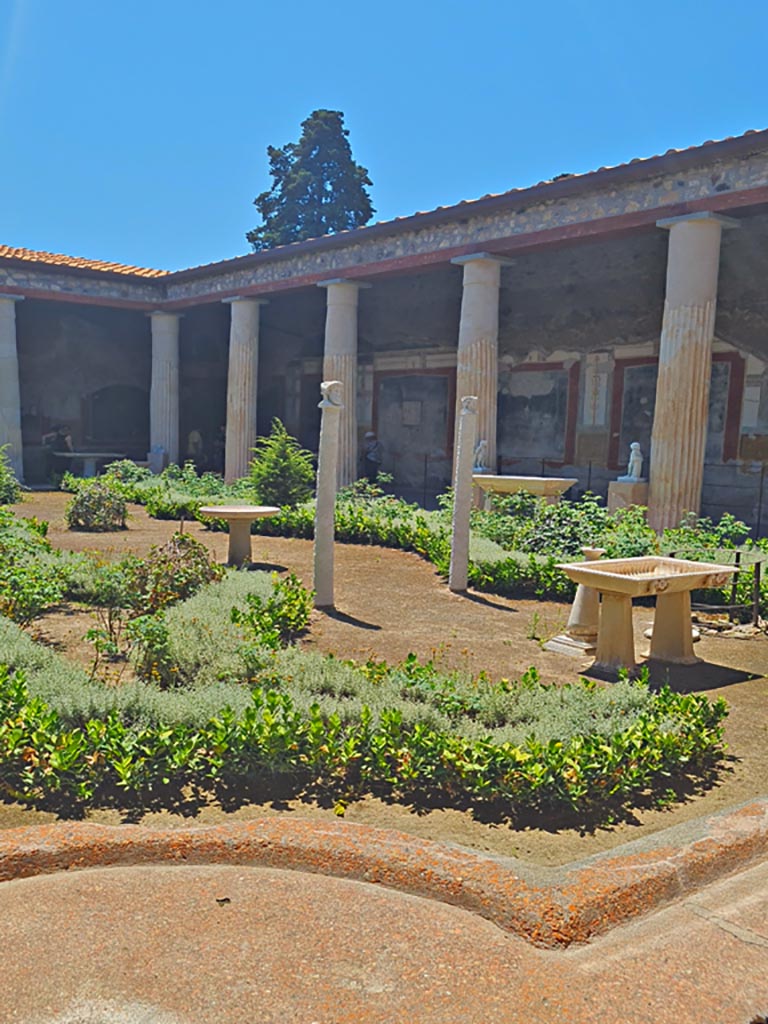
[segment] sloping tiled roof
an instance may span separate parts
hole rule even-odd
[[[59,254],[0,245],[0,259],[4,259],[63,267],[67,269],[89,270],[106,273],[112,273],[149,278],[165,277],[169,271],[152,269]]]
[[[357,228],[172,272],[131,266],[0,245],[0,259],[38,263],[78,270],[84,270],[149,278],[184,278],[224,272],[264,261],[289,257],[298,252],[343,246],[364,236],[373,237],[438,224],[459,216],[481,215],[498,209],[539,200],[560,198],[602,186],[615,185],[632,178],[696,165],[702,157],[716,159],[724,156],[739,155],[768,148],[768,128],[678,149],[669,149],[664,153],[577,174],[562,174],[535,184],[435,208]]]
[[[768,129],[751,129],[742,134],[679,149],[669,149],[665,153],[631,160],[624,163],[575,174],[565,173],[532,185],[514,188],[501,193],[493,193],[453,204],[373,223],[366,226],[242,255],[173,272],[174,277],[194,277],[275,258],[292,256],[296,252],[322,247],[331,248],[350,243],[364,236],[388,235],[401,230],[411,230],[446,221],[458,216],[463,218],[517,204],[557,198],[633,178],[693,166],[710,151],[712,158],[768,149]]]

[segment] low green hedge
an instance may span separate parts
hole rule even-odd
[[[58,713],[42,699],[31,696],[23,674],[0,665],[0,790],[12,798],[36,801],[59,799],[89,803],[116,789],[145,797],[164,786],[207,786],[220,780],[233,782],[250,776],[287,772],[303,780],[325,786],[340,797],[365,791],[434,794],[452,802],[465,799],[505,800],[515,809],[544,810],[563,807],[583,812],[621,801],[669,777],[717,758],[727,708],[723,699],[710,703],[704,696],[675,694],[664,688],[627,728],[609,737],[593,734],[543,742],[532,736],[519,745],[494,743],[488,738],[471,739],[418,724],[407,725],[398,709],[384,709],[377,718],[364,706],[357,722],[344,724],[337,713],[325,714],[316,703],[302,712],[288,694],[270,688],[254,688],[248,706],[238,714],[227,706],[199,728],[184,724],[137,727],[125,723],[117,711],[85,721],[79,729],[65,729]]]
[[[506,595],[568,600],[576,588],[555,565],[561,561],[581,560],[581,545],[604,546],[608,558],[675,553],[679,557],[732,563],[735,550],[741,548],[744,565],[768,554],[768,538],[757,541],[747,539],[748,527],[727,513],[717,522],[689,515],[678,527],[658,538],[645,521],[644,510],[636,507],[610,513],[592,493],[574,502],[562,501],[552,506],[533,495],[524,493],[495,499],[491,511],[475,510],[472,515],[472,538],[469,583],[477,589]],[[449,575],[451,495],[441,498],[442,510],[434,513],[356,483],[338,494],[335,515],[336,540],[343,543],[369,543],[416,552],[434,564],[442,575]],[[227,485],[217,474],[206,473],[198,477],[192,466],[170,467],[157,477],[150,476],[130,463],[114,463],[102,479],[112,480],[126,499],[143,504],[151,516],[162,519],[198,519],[201,505],[254,500],[253,487],[248,478]],[[252,530],[260,534],[312,539],[314,530],[314,502],[283,508],[278,516],[256,521]],[[737,602],[751,605],[753,573],[748,569],[737,578]],[[694,599],[717,605],[730,602],[731,586],[721,590],[694,594]],[[760,614],[768,617],[768,570],[762,576]],[[213,529],[227,529],[225,521],[202,520]],[[77,478],[65,478],[66,486],[78,487]]]

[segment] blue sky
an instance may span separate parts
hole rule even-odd
[[[434,0],[366,2],[286,0],[0,0],[0,243],[175,270],[248,252],[244,233],[259,220],[251,200],[270,184],[265,148],[297,139],[301,120],[320,107],[343,110],[355,158],[369,168],[376,219],[387,219],[546,179],[768,126],[767,3],[756,2],[623,2],[552,0],[546,3]]]

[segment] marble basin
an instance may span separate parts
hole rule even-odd
[[[594,563],[584,562],[559,564],[559,568],[575,582],[604,592],[619,593],[634,597],[670,594],[697,589],[723,586],[736,567],[658,556],[603,560]]]
[[[473,474],[472,481],[486,493],[512,494],[524,491],[546,499],[550,503],[556,502],[565,491],[578,482],[576,478],[542,477],[486,474]]]
[[[691,590],[723,586],[736,570],[735,566],[654,556],[643,557],[560,564],[559,568],[574,582],[600,592],[601,596],[595,665],[592,670],[613,674],[622,669],[635,670],[635,658],[632,616],[632,597],[656,596],[656,607],[651,641],[650,658],[661,662],[686,665],[695,664],[699,659],[692,653]]]

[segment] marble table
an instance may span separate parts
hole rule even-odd
[[[97,476],[96,466],[98,461],[116,460],[125,458],[125,453],[98,451],[68,451],[53,453],[56,458],[65,458],[73,460],[78,459],[83,460],[83,477],[90,478]]]
[[[598,591],[601,597],[596,656],[594,669],[612,673],[621,668],[632,670],[636,667],[632,618],[632,597],[656,596],[656,606],[649,659],[669,663],[691,665],[701,661],[694,655],[691,621],[691,590],[722,587],[737,569],[733,566],[656,556],[561,564],[557,566],[573,581]]]
[[[239,566],[250,564],[251,560],[251,523],[257,519],[276,515],[281,511],[279,507],[243,505],[245,506],[205,506],[198,509],[199,513],[207,517],[226,520],[229,527],[228,565]]]
[[[579,481],[575,478],[543,477],[486,474],[474,473],[472,477],[474,483],[485,492],[488,499],[493,494],[512,494],[524,491],[544,498],[548,503],[553,504],[557,503],[564,492]]]

